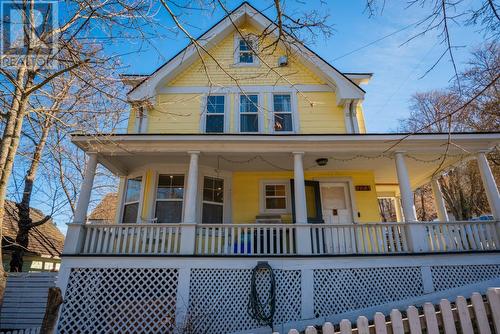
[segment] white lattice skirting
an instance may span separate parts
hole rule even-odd
[[[103,267],[106,263],[105,258],[90,268],[72,266],[65,269],[67,284],[64,304],[60,316],[58,333],[172,333],[177,328],[189,329],[188,333],[232,333],[249,331],[260,327],[259,323],[250,317],[247,310],[250,288],[251,268],[256,265],[257,259],[236,259],[224,259],[179,259],[172,261],[168,259],[157,259],[149,263],[149,268],[137,268],[135,264],[122,258],[113,262],[113,267]],[[336,260],[298,259],[268,260],[275,272],[277,296],[275,324],[296,324],[305,319],[330,319],[338,315],[345,316],[357,311],[385,305],[397,305],[400,301],[411,302],[434,295],[442,299],[450,289],[470,286],[472,291],[477,289],[477,283],[500,279],[500,259],[490,254],[488,258],[491,263],[475,264],[474,258],[468,257],[465,265],[457,265],[457,258],[448,265],[444,257],[436,261],[428,258],[421,266],[404,258],[356,258],[359,262],[349,268],[349,260],[338,264]],[[263,276],[257,279],[258,291],[266,292],[270,284]],[[70,259],[68,264],[83,263],[81,259]]]

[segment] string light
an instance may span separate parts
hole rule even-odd
[[[266,159],[261,155],[257,155],[247,159],[241,160],[236,160],[230,159],[220,155],[217,155],[217,167],[216,172],[219,173],[220,169],[220,160],[224,161],[228,163],[241,165],[245,164],[249,164],[255,161],[261,161],[274,168],[285,171],[293,171],[293,168],[288,168],[282,167]],[[387,159],[394,160],[394,157],[390,154],[385,153],[371,156],[370,155],[358,154],[348,157],[344,158],[340,158],[337,156],[332,156],[328,157],[329,160],[339,162],[348,162],[360,159],[371,160],[383,159]],[[446,155],[442,154],[435,158],[429,159],[425,159],[419,158],[413,155],[406,154],[405,157],[418,162],[426,164],[435,163],[440,161],[446,157],[451,158],[458,157],[462,159],[468,156],[467,155],[461,154],[449,155],[451,154]],[[314,164],[309,167],[305,168],[307,170],[316,167],[316,164]]]

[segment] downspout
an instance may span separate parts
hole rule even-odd
[[[355,109],[356,105],[355,100],[351,100],[350,102],[349,109],[349,121],[351,126],[352,132],[353,133],[359,133],[359,128],[357,122],[356,112]]]

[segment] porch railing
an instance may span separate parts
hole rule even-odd
[[[181,226],[178,224],[174,225],[160,224],[118,224],[114,225],[102,224],[85,224],[84,227],[84,240],[82,253],[87,254],[178,254],[180,245],[180,236]]]
[[[84,254],[131,254],[172,255],[181,254],[181,249],[190,250],[188,254],[209,256],[216,255],[260,255],[271,256],[294,255],[342,255],[365,254],[395,254],[416,252],[418,243],[418,252],[454,252],[500,250],[500,229],[498,223],[490,221],[475,221],[471,222],[453,222],[352,224],[348,225],[300,224],[196,224],[193,234],[193,225],[185,226],[181,224],[87,224],[80,226],[83,230],[80,252]],[[185,232],[184,238],[180,237]]]

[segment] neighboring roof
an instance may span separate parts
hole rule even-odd
[[[64,243],[64,236],[51,219],[49,221],[30,230],[28,252],[40,256],[58,257],[62,254]],[[6,200],[5,205],[5,211],[2,230],[3,234],[2,246],[8,251],[8,247],[15,240],[18,229],[17,225],[18,217],[18,210],[15,202]],[[44,218],[45,216],[42,211],[31,207],[30,214],[31,218],[36,222]]]
[[[317,74],[325,77],[328,83],[338,91],[338,99],[362,99],[365,92],[362,88],[347,76],[333,66],[316,53],[298,41],[291,46],[304,61],[304,62],[310,64]],[[156,70],[149,76],[135,86],[128,94],[130,100],[138,100],[152,98],[157,87],[179,73],[184,68],[192,64],[198,55],[194,46],[191,42],[190,44],[178,53]],[[245,1],[205,32],[197,39],[201,45],[210,45],[210,43],[216,42],[233,30],[235,25],[247,18],[264,29],[275,24],[272,20],[247,2]]]
[[[114,221],[115,216],[116,212],[118,197],[118,193],[108,193],[103,197],[101,201],[94,209],[89,216],[88,219],[92,221],[101,221],[110,222]]]

